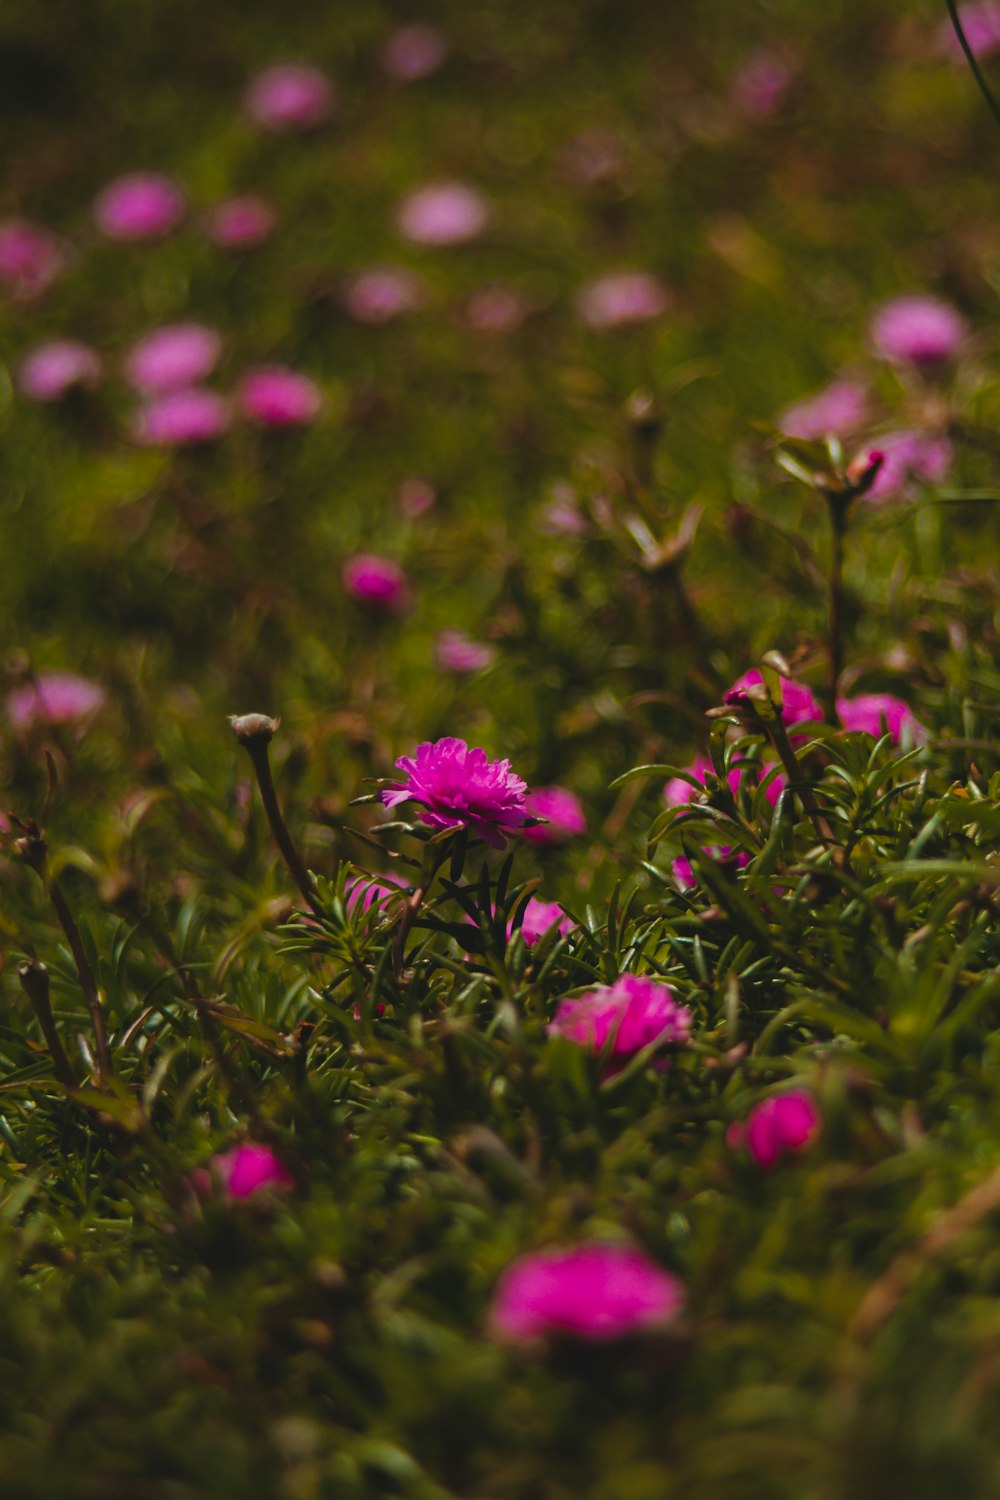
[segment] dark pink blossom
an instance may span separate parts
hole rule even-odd
[[[821,706],[807,687],[789,678],[781,678],[782,721],[786,726],[804,722],[823,722],[823,714]],[[764,681],[761,670],[751,669],[739,678],[725,696],[724,703],[737,706],[747,698],[747,689],[762,686]]]
[[[440,669],[460,674],[474,673],[484,670],[492,664],[496,655],[495,648],[489,644],[474,641],[457,629],[445,629],[438,634],[435,644],[435,662]]]
[[[221,201],[209,209],[205,217],[205,232],[208,239],[221,248],[234,250],[249,249],[261,243],[269,237],[275,227],[276,215],[271,205],[259,196],[247,195]]]
[[[259,1194],[287,1191],[294,1184],[291,1175],[274,1152],[265,1146],[247,1142],[213,1158],[206,1175],[204,1169],[194,1175],[196,1188],[202,1191],[215,1185],[230,1201],[241,1201]]]
[[[304,374],[284,366],[261,366],[250,371],[245,375],[238,388],[237,399],[243,413],[260,426],[276,428],[304,425],[313,422],[322,410],[322,394],[317,384]]]
[[[728,1143],[736,1148],[745,1145],[754,1162],[764,1170],[771,1170],[786,1155],[802,1152],[814,1143],[821,1129],[821,1116],[812,1095],[804,1089],[795,1089],[766,1099],[752,1109],[745,1123],[731,1127],[727,1135]]]
[[[547,1028],[549,1035],[558,1036],[601,1054],[610,1043],[610,1057],[620,1061],[653,1044],[685,1044],[693,1021],[690,1010],[678,1004],[668,985],[648,977],[624,974],[612,986],[599,986],[578,998],[561,1000],[554,1019]]]
[[[152,399],[136,413],[133,423],[133,433],[137,441],[149,447],[170,447],[202,444],[217,439],[226,431],[230,421],[230,407],[226,400],[213,391],[204,388],[193,387],[166,392]]]
[[[854,380],[842,379],[833,382],[819,393],[788,408],[779,416],[777,424],[780,430],[792,437],[807,441],[817,441],[829,436],[843,436],[864,425],[868,415],[868,395],[864,386]]]
[[[489,206],[486,199],[477,189],[459,181],[447,181],[428,185],[411,193],[401,202],[397,215],[397,227],[404,237],[416,243],[434,246],[457,244],[473,239],[485,229],[489,219]]]
[[[908,499],[924,483],[938,483],[946,478],[954,462],[954,451],[948,438],[910,430],[904,430],[881,435],[878,441],[883,461],[872,484],[863,497],[863,502],[878,504],[893,499]]]
[[[650,273],[638,271],[618,271],[598,278],[587,284],[580,293],[577,300],[578,315],[585,324],[593,329],[602,330],[657,319],[666,312],[669,302],[666,290],[660,281]]]
[[[493,1333],[504,1339],[521,1341],[562,1334],[585,1340],[610,1341],[639,1331],[666,1328],[676,1319],[685,1301],[682,1283],[635,1247],[612,1243],[596,1243],[563,1249],[549,1248],[523,1255],[506,1269],[497,1286],[490,1320]]]
[[[179,186],[172,178],[163,174],[148,172],[125,175],[114,180],[103,189],[95,203],[94,214],[97,227],[107,238],[124,242],[135,242],[162,237],[177,225],[185,213],[185,198]]]
[[[390,76],[404,82],[414,82],[429,76],[440,68],[448,53],[448,41],[436,28],[423,23],[410,23],[399,26],[391,32],[384,45],[382,55],[383,67]]]
[[[100,358],[90,347],[74,340],[61,340],[39,345],[28,353],[20,363],[17,375],[17,385],[22,394],[35,401],[50,403],[61,400],[71,389],[79,387],[92,389],[99,383],[102,371]]]
[[[214,329],[194,322],[186,322],[164,326],[154,330],[136,342],[126,354],[125,377],[134,388],[145,393],[157,394],[198,384],[214,369],[222,349],[222,339]]]
[[[937,366],[955,357],[966,334],[966,322],[951,305],[939,299],[924,295],[911,295],[892,300],[877,310],[871,322],[869,333],[872,350],[880,358],[896,363],[911,363],[921,366]]]
[[[886,693],[863,694],[837,700],[838,715],[845,730],[869,734],[877,738],[888,732],[896,744],[916,745],[928,739],[928,730],[916,717],[909,705],[902,699]]]
[[[422,805],[421,821],[436,829],[465,827],[496,848],[504,847],[504,834],[523,825],[527,815],[524,810],[527,785],[511,769],[509,760],[490,760],[484,749],[470,748],[463,739],[445,738],[418,746],[415,757],[404,756],[396,761],[396,767],[406,775],[404,780],[381,791],[382,802],[391,809],[410,799]]]
[[[329,79],[316,67],[299,63],[283,63],[266,68],[252,80],[244,98],[244,108],[250,119],[261,128],[273,133],[304,131],[323,123],[331,114],[335,104],[335,91]]]
[[[404,572],[393,560],[373,554],[363,553],[352,557],[343,564],[342,579],[346,591],[357,601],[391,613],[400,614],[405,612],[409,603],[408,581]]]
[[[543,818],[548,821],[524,828],[522,837],[532,842],[543,844],[562,843],[587,832],[586,817],[578,797],[567,788],[556,785],[536,788],[528,796],[525,804],[526,810],[531,816]]]
[[[732,80],[732,97],[738,108],[748,115],[762,117],[770,115],[782,102],[792,78],[791,69],[779,55],[765,47],[751,51],[743,58]]]
[[[6,702],[7,718],[16,729],[27,730],[37,724],[61,724],[86,721],[101,707],[105,699],[104,689],[98,684],[74,674],[58,673],[40,675],[16,688],[8,696]]]
[[[344,297],[344,308],[355,321],[373,325],[384,325],[403,315],[417,310],[425,304],[426,296],[423,285],[413,273],[402,267],[383,266],[369,268],[359,272],[348,280]]]
[[[559,934],[564,936],[574,930],[575,924],[557,903],[545,902],[532,896],[525,905],[520,930],[525,944],[529,947],[533,946],[554,927],[558,927]],[[507,927],[507,935],[510,939],[514,929],[513,917]]]
[[[61,241],[46,227],[21,219],[13,219],[0,223],[0,279],[16,297],[28,299],[42,294],[62,272],[67,262],[67,252]]]

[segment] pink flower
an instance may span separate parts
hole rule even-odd
[[[327,120],[335,104],[335,92],[328,78],[316,68],[305,64],[286,63],[267,67],[252,80],[244,98],[244,109],[253,122],[267,131],[278,133],[307,130]]]
[[[685,806],[700,795],[695,787],[682,777],[674,777],[665,784],[663,791],[664,800],[669,807]],[[699,756],[690,764],[683,768],[704,787],[708,774],[714,774],[714,767],[707,758]],[[787,778],[783,772],[779,772],[770,779],[765,789],[765,795],[771,806],[775,805],[781,792],[787,784]],[[738,794],[742,781],[745,767],[735,767],[730,770],[727,780],[729,788],[734,797]],[[761,780],[775,769],[773,765],[765,764],[757,768]],[[720,850],[719,855],[730,853]]]
[[[862,498],[865,503],[877,503],[896,498],[908,499],[921,483],[937,483],[946,478],[953,463],[953,448],[947,438],[907,430],[881,435],[878,441],[883,462],[870,488]]]
[[[377,875],[364,874],[349,878],[347,882],[348,897],[347,902],[348,910],[359,909],[363,912],[367,912],[373,903],[382,901],[385,897],[397,890],[409,888],[405,879],[393,869]]]
[[[668,985],[647,977],[624,974],[611,986],[598,986],[577,999],[561,999],[555,1018],[547,1028],[549,1035],[558,1036],[600,1054],[611,1041],[610,1056],[616,1059],[628,1058],[653,1043],[682,1045],[687,1041],[692,1022],[692,1012],[677,1003]]]
[[[495,648],[487,644],[474,641],[458,630],[447,629],[440,632],[435,643],[435,658],[437,666],[442,670],[463,674],[484,670],[491,665],[495,658]]]
[[[696,888],[698,883],[692,861],[686,857],[680,856],[672,862],[671,869],[674,879],[680,890],[687,891]],[[699,847],[701,854],[720,864],[733,858],[733,848],[723,845],[717,846],[707,845]],[[744,869],[749,864],[751,856],[745,851],[740,851],[735,856],[736,869]]]
[[[845,730],[866,733],[878,738],[887,733],[891,734],[894,743],[914,745],[927,740],[928,731],[904,700],[887,693],[874,693],[836,700],[838,715]]]
[[[391,613],[404,613],[408,606],[408,585],[405,573],[393,560],[373,554],[363,553],[346,560],[342,570],[342,581],[347,592],[357,601]]]
[[[355,274],[348,282],[344,300],[345,307],[349,315],[358,322],[375,325],[383,325],[404,314],[417,310],[424,305],[425,295],[421,282],[407,269],[396,267],[373,267]]]
[[[542,514],[542,529],[549,534],[555,536],[582,536],[588,532],[589,527],[587,519],[581,510],[576,495],[570,486],[560,483],[553,487],[551,500]]]
[[[397,768],[405,774],[405,780],[381,792],[382,801],[390,809],[410,799],[425,806],[420,819],[435,829],[465,827],[494,847],[503,848],[505,831],[522,827],[527,816],[523,808],[528,787],[513,771],[508,760],[490,760],[483,749],[472,748],[456,737],[420,744],[414,757],[403,756],[396,761]]]
[[[105,697],[104,689],[90,680],[68,673],[52,673],[39,676],[12,691],[6,699],[6,712],[11,723],[17,730],[27,730],[39,723],[60,724],[83,721],[91,717],[103,704]]]
[[[593,280],[582,289],[577,300],[578,315],[585,324],[594,329],[602,330],[655,319],[663,315],[668,308],[668,296],[662,283],[652,274],[636,271],[619,271]]]
[[[561,1333],[584,1340],[609,1341],[643,1330],[664,1328],[676,1320],[684,1301],[684,1288],[678,1279],[655,1264],[640,1249],[615,1243],[596,1243],[569,1248],[548,1248],[521,1256],[506,1269],[497,1285],[490,1321],[493,1332],[502,1339],[525,1340]]]
[[[181,220],[185,210],[184,195],[176,182],[166,175],[149,172],[121,176],[107,185],[96,200],[94,214],[98,228],[107,238],[124,242],[134,242],[163,237]]]
[[[67,254],[60,240],[46,228],[26,220],[12,219],[0,223],[0,278],[17,297],[29,298],[42,294],[65,268]]]
[[[833,382],[819,393],[788,408],[778,419],[778,429],[792,437],[806,441],[821,440],[828,436],[842,436],[863,425],[868,416],[868,402],[866,389],[855,381],[842,379]]]
[[[543,844],[562,843],[587,832],[587,824],[581,803],[573,792],[557,785],[533,789],[525,801],[525,809],[530,815],[545,818],[547,822],[524,828],[522,837],[532,842]]]
[[[248,195],[220,201],[208,211],[205,221],[205,232],[210,241],[221,248],[236,250],[251,248],[265,241],[274,229],[276,218],[273,208],[262,198]]]
[[[519,327],[527,314],[528,308],[523,299],[514,291],[502,286],[497,285],[484,287],[470,296],[466,305],[465,314],[468,325],[476,331],[499,334],[511,331]]]
[[[315,420],[322,407],[322,395],[319,387],[308,377],[290,368],[279,366],[262,366],[249,371],[242,380],[236,397],[244,414],[261,426],[276,428],[308,424]]]
[[[489,218],[489,206],[484,196],[476,189],[462,182],[451,181],[427,185],[404,198],[397,213],[397,227],[404,237],[418,244],[441,246],[461,243],[477,237],[485,228]]]
[[[229,404],[215,392],[203,388],[191,387],[167,392],[152,399],[136,413],[133,424],[133,433],[137,441],[150,447],[168,447],[192,445],[213,441],[222,435],[230,424]]]
[[[781,682],[782,712],[783,723],[787,726],[803,722],[823,722],[823,713],[819,703],[807,687],[788,678],[783,678]],[[752,669],[740,677],[726,694],[724,699],[725,703],[738,705],[746,696],[746,690],[751,687],[760,687],[763,683],[763,676],[759,669]]]
[[[912,295],[895,299],[883,305],[873,317],[869,331],[871,346],[877,357],[893,362],[932,366],[946,362],[955,356],[966,334],[966,323],[951,305],[933,297],[921,295]]]
[[[22,393],[30,399],[46,403],[59,401],[74,387],[94,388],[99,382],[102,371],[101,362],[97,354],[87,346],[74,340],[65,340],[41,344],[27,354],[18,368],[17,384]]]
[[[158,394],[181,387],[188,387],[201,381],[213,370],[221,353],[222,341],[217,331],[200,324],[191,322],[163,326],[146,335],[132,346],[126,357],[125,372],[128,382],[139,391]]]
[[[767,1098],[751,1110],[745,1125],[738,1124],[727,1132],[727,1139],[734,1148],[745,1144],[755,1163],[764,1170],[771,1170],[784,1155],[802,1152],[815,1141],[821,1126],[821,1118],[812,1095],[805,1090],[797,1089]]]
[[[764,117],[774,112],[786,94],[792,76],[789,67],[775,52],[761,48],[748,53],[743,59],[732,81],[732,95],[737,107],[748,115]]]
[[[554,927],[558,926],[559,933],[563,936],[574,930],[575,924],[557,903],[549,903],[531,896],[525,906],[520,930],[525,944],[529,947],[533,946]],[[514,926],[512,917],[507,929],[508,939],[513,934]]]
[[[396,493],[396,501],[402,513],[409,519],[418,519],[432,509],[436,502],[436,494],[434,488],[424,479],[411,477],[401,483]]]
[[[448,54],[448,43],[444,36],[433,27],[419,22],[398,26],[387,38],[382,54],[383,67],[389,75],[403,82],[419,81],[437,71]]]
[[[267,1147],[251,1143],[247,1143],[214,1157],[210,1165],[210,1181],[216,1182],[226,1198],[235,1201],[241,1201],[266,1191],[273,1192],[285,1191],[292,1187],[293,1179],[277,1155]],[[199,1175],[198,1186],[204,1180]]]
[[[959,19],[970,48],[977,59],[987,58],[1000,49],[1000,6],[993,0],[975,0],[958,8]],[[950,19],[946,18],[940,25],[939,40],[943,49],[957,61],[964,62],[964,55],[960,43]]]

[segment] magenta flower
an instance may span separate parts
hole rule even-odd
[[[533,789],[526,799],[525,809],[532,816],[546,818],[546,822],[524,828],[522,837],[532,842],[543,844],[562,843],[587,832],[586,818],[581,803],[575,794],[566,788],[557,785]]]
[[[805,441],[821,440],[828,436],[843,436],[862,426],[868,417],[868,400],[866,388],[856,382],[846,378],[833,382],[821,392],[788,408],[779,416],[777,424],[780,430],[790,436]]]
[[[732,97],[738,108],[746,115],[764,117],[774,112],[786,94],[792,76],[790,68],[775,52],[761,48],[748,53],[741,62],[732,80]]]
[[[575,924],[557,903],[546,902],[531,896],[525,906],[520,930],[525,944],[529,947],[533,946],[554,927],[558,927],[559,934],[563,936],[574,930]],[[514,929],[513,917],[508,925],[507,935],[510,939]]]
[[[9,721],[18,730],[27,730],[38,724],[63,724],[86,721],[101,707],[105,699],[104,689],[90,680],[68,673],[52,673],[41,675],[13,690],[7,697],[6,710]]]
[[[66,266],[67,254],[61,241],[49,229],[26,220],[12,219],[0,223],[0,279],[16,297],[27,299],[42,294],[61,273]]]
[[[303,131],[319,125],[329,117],[335,104],[335,92],[329,79],[315,67],[296,63],[283,63],[266,68],[252,80],[244,98],[245,112],[254,123],[272,133]]]
[[[204,388],[193,387],[166,392],[152,399],[136,413],[133,423],[133,434],[138,442],[151,447],[170,447],[202,444],[215,440],[226,431],[230,420],[230,409],[226,400],[213,391]]]
[[[109,239],[124,242],[136,242],[163,237],[178,224],[185,212],[185,199],[179,185],[171,178],[163,174],[149,172],[125,175],[114,180],[105,187],[96,200],[94,214],[98,229]]]
[[[783,723],[787,726],[803,722],[823,722],[823,712],[817,700],[807,687],[789,678],[783,678],[781,682],[782,710]],[[763,685],[763,676],[759,669],[752,669],[740,677],[726,694],[724,700],[726,704],[738,706],[747,698],[746,689]]]
[[[457,180],[430,184],[409,194],[400,204],[397,215],[397,227],[404,237],[416,243],[433,246],[443,246],[465,242],[478,236],[486,227],[490,213],[487,199],[476,189]]]
[[[223,249],[238,250],[252,248],[267,239],[273,231],[276,221],[275,210],[263,199],[250,194],[221,201],[208,210],[205,220],[205,232],[209,241]]]
[[[870,325],[869,334],[872,349],[877,357],[896,363],[911,363],[921,366],[934,366],[942,364],[955,356],[966,334],[966,323],[951,305],[939,299],[922,295],[911,295],[892,300],[877,310]]]
[[[882,435],[878,440],[883,462],[870,488],[862,498],[864,502],[877,504],[894,499],[908,499],[922,483],[938,483],[945,479],[950,471],[954,457],[953,448],[947,438],[909,430],[904,430]]]
[[[877,738],[889,732],[895,744],[917,745],[928,739],[928,730],[917,718],[904,700],[887,693],[861,694],[837,700],[838,715],[845,730],[869,734]]]
[[[687,857],[681,856],[672,861],[671,872],[680,891],[686,891],[696,888],[698,883],[693,864]],[[706,845],[700,847],[700,852],[719,864],[733,858],[734,852],[730,845]],[[749,863],[751,856],[745,851],[740,851],[735,854],[736,869],[745,869]]]
[[[577,298],[577,312],[582,321],[592,329],[603,330],[656,319],[666,312],[668,305],[668,295],[662,283],[653,274],[637,271],[620,271],[597,278],[584,287]]]
[[[496,655],[495,648],[488,644],[474,641],[457,629],[445,629],[438,634],[435,644],[435,660],[439,669],[460,674],[468,674],[484,670],[492,664]]]
[[[611,1043],[610,1056],[620,1061],[655,1043],[683,1045],[687,1041],[692,1023],[692,1012],[676,1002],[667,984],[647,977],[624,974],[612,986],[598,986],[577,999],[561,999],[554,1019],[547,1028],[548,1033],[600,1053]]]
[[[345,292],[344,305],[347,312],[355,321],[372,325],[384,325],[405,314],[420,309],[425,303],[425,292],[422,284],[414,274],[403,267],[372,267],[358,273],[349,279]]]
[[[596,1243],[563,1249],[549,1248],[523,1255],[508,1267],[498,1282],[490,1320],[492,1331],[501,1338],[520,1341],[561,1334],[585,1340],[608,1341],[641,1331],[667,1327],[677,1318],[684,1301],[684,1288],[677,1278],[657,1265],[636,1247],[612,1243]]]
[[[242,380],[237,393],[238,402],[244,414],[260,426],[278,428],[308,424],[315,420],[322,408],[322,395],[319,386],[308,377],[290,368],[279,366],[262,366],[249,371]]]
[[[497,285],[483,287],[471,295],[466,303],[465,315],[468,325],[477,332],[501,334],[515,330],[523,323],[529,309],[523,298],[511,289]]]
[[[970,48],[977,59],[985,59],[1000,49],[1000,5],[994,0],[974,0],[958,7],[959,19]],[[957,61],[964,62],[962,48],[950,19],[945,18],[940,25],[939,40],[943,49]]]
[[[293,1179],[277,1155],[267,1147],[247,1142],[214,1157],[210,1164],[208,1185],[202,1173],[196,1174],[196,1187],[217,1185],[225,1197],[233,1201],[241,1201],[265,1192],[282,1192],[292,1187]]]
[[[405,780],[381,791],[382,802],[390,809],[410,799],[424,806],[420,820],[436,829],[464,827],[498,849],[504,847],[504,833],[524,825],[527,786],[512,770],[508,760],[490,760],[485,751],[454,737],[420,744],[415,757],[403,756],[396,761],[397,768],[405,774]]]
[[[766,1099],[752,1109],[745,1124],[735,1124],[727,1133],[727,1140],[733,1148],[745,1145],[754,1162],[764,1170],[770,1170],[786,1155],[802,1152],[813,1144],[821,1129],[821,1117],[812,1095],[805,1090],[796,1089]]]
[[[132,346],[126,357],[125,372],[128,382],[139,391],[156,394],[197,384],[212,372],[219,358],[222,346],[221,338],[215,330],[197,323],[190,322],[163,326],[146,335]]]
[[[407,578],[400,566],[390,559],[373,554],[364,553],[356,555],[345,562],[342,571],[343,585],[348,594],[359,602],[390,613],[399,614],[405,613],[409,604],[409,594]]]
[[[27,354],[18,368],[17,383],[22,394],[35,401],[50,403],[60,401],[73,387],[94,388],[100,381],[102,370],[100,358],[90,347],[73,340],[62,340],[39,345]]]
[[[444,36],[431,26],[419,22],[398,26],[387,38],[382,54],[382,64],[387,74],[403,82],[419,81],[438,70],[448,55],[448,43]]]

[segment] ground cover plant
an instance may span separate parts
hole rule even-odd
[[[1000,1319],[1000,1010],[997,515],[1000,229],[992,180],[1000,133],[943,3],[700,0],[699,5],[377,3],[10,0],[0,24],[0,111],[6,147],[0,222],[0,612],[0,1494],[30,1500],[365,1499],[826,1500],[996,1494]],[[1000,5],[978,0],[959,11],[986,94],[1000,64]]]

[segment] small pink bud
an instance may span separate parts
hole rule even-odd
[[[293,1186],[293,1179],[277,1155],[267,1147],[251,1143],[247,1143],[214,1157],[210,1164],[211,1177],[218,1183],[225,1197],[233,1201],[241,1201],[265,1192],[285,1192]]]
[[[342,579],[346,591],[358,601],[392,613],[404,613],[408,607],[408,586],[406,576],[402,569],[390,559],[373,554],[363,553],[348,559],[343,566]]]
[[[181,189],[173,179],[165,175],[151,172],[126,175],[114,180],[103,189],[95,204],[94,211],[97,227],[107,238],[124,242],[135,242],[162,237],[177,225],[184,213],[185,201]]]
[[[304,131],[323,123],[331,114],[335,103],[335,92],[328,78],[316,68],[305,64],[287,63],[272,66],[259,73],[251,82],[244,99],[244,107],[251,120],[262,128],[273,133]]]
[[[766,1171],[775,1167],[784,1155],[801,1153],[813,1144],[821,1129],[821,1118],[812,1095],[804,1090],[798,1089],[767,1098],[751,1110],[746,1122],[744,1139],[748,1151],[755,1163]]]
[[[248,372],[239,386],[237,399],[244,414],[260,426],[278,428],[309,424],[316,419],[322,408],[322,393],[314,381],[297,371],[281,366],[261,366]]]
[[[552,1248],[527,1253],[508,1266],[497,1286],[491,1316],[492,1331],[500,1338],[518,1341],[559,1334],[602,1343],[645,1330],[663,1329],[675,1321],[684,1303],[683,1283],[632,1246],[610,1243],[596,1243],[564,1249]]]
[[[72,340],[63,340],[39,345],[25,356],[18,369],[17,384],[22,394],[35,401],[50,403],[59,401],[74,388],[93,389],[99,382],[102,371],[101,362],[97,354],[86,345]]]

